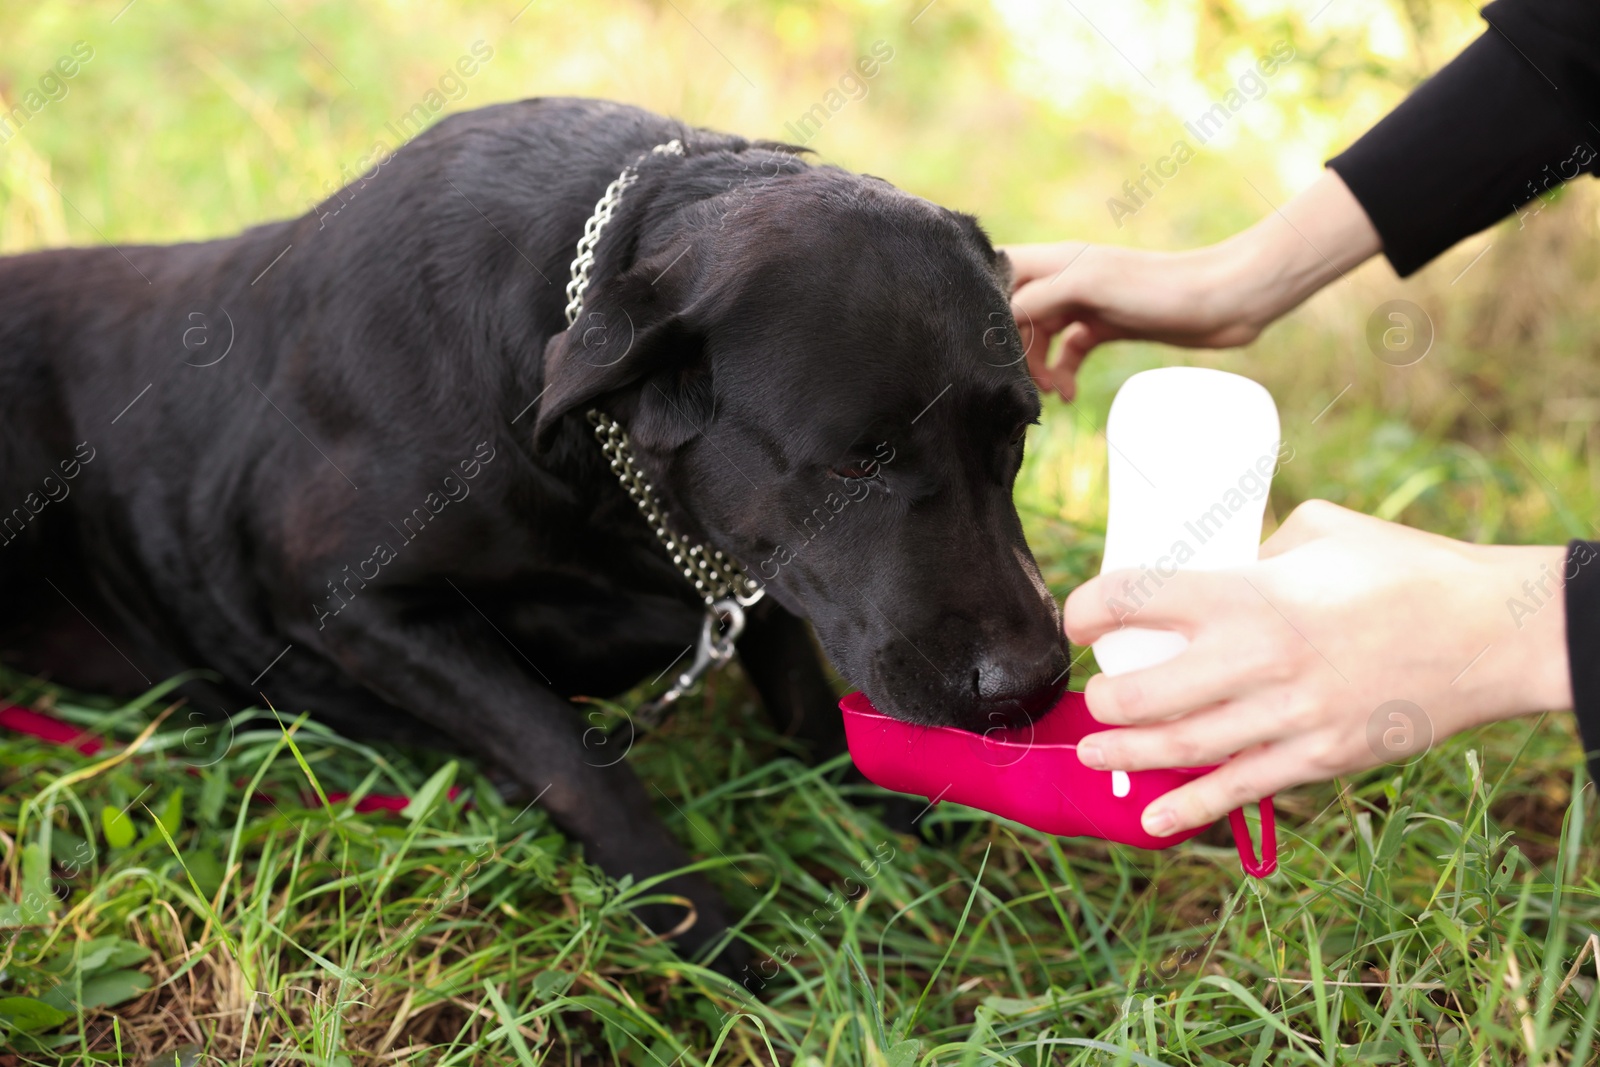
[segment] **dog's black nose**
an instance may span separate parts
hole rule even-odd
[[[1068,662],[1064,650],[1031,664],[983,662],[975,669],[973,679],[973,700],[958,724],[977,732],[1024,727],[1037,720],[1055,706],[1068,682]]]

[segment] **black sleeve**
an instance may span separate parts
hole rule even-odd
[[[1600,784],[1600,542],[1574,540],[1569,544],[1564,577],[1567,647],[1575,713],[1592,780]]]
[[[1497,0],[1482,11],[1491,28],[1360,139],[1328,163],[1353,192],[1380,235],[1386,257],[1400,276],[1409,275],[1458,241],[1489,226],[1582,172],[1594,173],[1600,164],[1600,2],[1594,0]]]

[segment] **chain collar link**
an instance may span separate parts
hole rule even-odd
[[[764,596],[764,587],[747,573],[742,566],[719,550],[678,535],[672,530],[654,489],[635,459],[626,431],[617,421],[594,408],[586,413],[611,469],[649,523],[651,529],[708,608],[707,624],[713,634],[718,619],[728,617],[730,633],[715,641],[717,654],[699,656],[694,667],[673,686],[681,693],[711,666],[719,666],[731,655],[736,619],[742,630],[743,608],[753,605]],[[565,313],[569,328],[577,322],[589,282],[599,238],[625,191],[638,179],[637,163],[629,165],[608,185],[586,223],[572,262]],[[674,139],[651,149],[650,155],[685,155],[682,141]]]
[[[658,539],[668,550],[674,565],[680,569],[709,608],[721,600],[734,598],[743,606],[753,605],[764,594],[763,586],[748,575],[740,565],[719,550],[680,536],[672,530],[649,481],[634,458],[626,431],[619,423],[597,410],[590,410],[588,416],[612,471],[638,507]]]
[[[595,253],[602,231],[610,220],[622,195],[638,178],[637,164],[630,164],[608,185],[585,224],[584,230],[576,246],[576,254],[570,266],[570,279],[565,290],[568,300],[565,310],[567,326],[571,327],[578,318],[595,259]],[[684,156],[684,148],[680,140],[674,139],[652,148],[649,155]]]

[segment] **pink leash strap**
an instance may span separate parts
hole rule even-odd
[[[1269,796],[1259,801],[1258,808],[1260,817],[1261,851],[1260,859],[1256,856],[1243,808],[1236,809],[1230,812],[1228,817],[1242,866],[1246,873],[1258,879],[1265,878],[1277,870],[1277,844],[1273,798]]]
[[[63,746],[70,745],[85,755],[93,756],[104,748],[103,741],[71,724],[42,713],[14,705],[0,705],[0,727]],[[378,811],[400,812],[410,803],[410,797],[375,793],[366,795],[356,803],[354,810],[360,814]],[[328,803],[337,803],[348,799],[349,793],[328,794]],[[460,787],[452,786],[448,792],[448,799],[455,802],[461,791]]]
[[[15,705],[0,705],[0,726],[27,735],[61,745],[71,745],[85,755],[94,755],[104,747],[102,741],[77,727],[48,715]]]

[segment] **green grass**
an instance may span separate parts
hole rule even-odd
[[[1497,725],[1446,742],[1416,762],[1280,796],[1281,869],[1262,883],[1244,878],[1225,833],[1159,853],[1049,837],[945,804],[927,817],[928,841],[891,834],[831,768],[806,768],[767,729],[749,688],[732,667],[629,757],[658,793],[660,815],[730,899],[772,983],[753,1001],[646,934],[627,909],[655,888],[607,883],[537,809],[507,810],[472,765],[339,739],[294,708],[240,711],[231,727],[205,727],[157,693],[125,707],[5,674],[0,695],[83,723],[112,743],[96,758],[0,732],[0,1065],[93,1062],[135,1065],[187,1048],[185,1063],[784,1064],[1546,1064],[1595,1062],[1599,914],[1591,789],[1568,714]],[[1196,28],[1188,75],[1215,94],[1241,59],[1289,39],[1300,57],[1238,124],[1232,144],[1201,155],[1120,229],[1103,202],[1180,131],[1099,37],[1071,56],[1010,30],[997,2],[916,4],[610,0],[577,6],[465,0],[151,4],[0,4],[0,92],[9,106],[80,39],[95,58],[0,151],[0,253],[58,244],[199,239],[303,211],[479,39],[495,51],[447,110],[563,91],[624,99],[723,129],[779,138],[878,39],[895,58],[811,143],[822,157],[979,215],[1000,241],[1082,237],[1163,248],[1214,241],[1259,218],[1477,30],[1472,2],[1334,5],[1316,22],[1288,6],[1152,1],[1157,22]],[[1468,540],[1543,543],[1596,533],[1600,460],[1600,197],[1576,187],[1524,222],[1505,224],[1402,284],[1380,263],[1359,270],[1244,350],[1215,354],[1116,345],[1090,359],[1075,406],[1052,405],[1031,438],[1017,503],[1049,584],[1059,597],[1097,569],[1105,514],[1103,415],[1119,382],[1143,367],[1188,360],[1251,374],[1273,390],[1293,453],[1273,487],[1272,518],[1315,496]],[[1438,332],[1432,352],[1413,368],[1379,363],[1363,338],[1373,308],[1399,297],[1425,307]],[[372,791],[433,796],[408,815],[358,815],[326,795]],[[1044,94],[1036,44],[1053,68],[1100,86],[1059,107]],[[1179,72],[1149,66],[1162,88]]]
[[[1600,920],[1589,840],[1593,809],[1568,732],[1550,722],[1505,724],[1447,744],[1416,763],[1280,798],[1281,870],[1262,883],[1243,877],[1227,838],[1214,835],[1161,854],[1047,836],[949,805],[927,817],[935,844],[891,833],[826,771],[790,759],[765,728],[743,682],[729,673],[630,758],[661,791],[661,815],[732,901],[771,984],[754,1000],[647,936],[626,910],[653,887],[607,883],[537,809],[509,810],[471,767],[352,744],[301,718],[241,715],[232,727],[186,728],[179,708],[123,760],[121,747],[162,717],[160,698],[117,709],[91,707],[13,680],[13,698],[50,698],[56,711],[117,741],[97,758],[11,736],[0,740],[6,887],[13,899],[46,904],[8,916],[1,993],[42,998],[34,1032],[7,1034],[16,1062],[146,1064],[154,1053],[192,1045],[220,1063],[1084,1063],[1586,1063],[1595,1031],[1594,963],[1575,964]],[[378,790],[421,797],[408,815],[357,815],[321,796]],[[19,1000],[0,1007],[25,1020]]]

